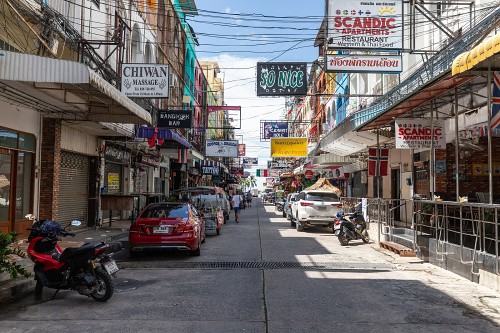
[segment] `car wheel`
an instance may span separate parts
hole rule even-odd
[[[303,232],[304,230],[304,228],[298,220],[298,215],[295,223],[297,232],[298,231],[299,232]]]
[[[292,220],[291,219],[290,224],[292,228],[296,228],[296,222]]]

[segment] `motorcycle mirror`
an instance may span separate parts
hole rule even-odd
[[[78,220],[73,220],[71,223],[72,226],[81,226],[82,222]]]
[[[34,214],[28,214],[24,216],[26,217],[25,218],[29,220],[34,220],[35,217]]]

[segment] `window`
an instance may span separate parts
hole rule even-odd
[[[18,156],[17,170],[16,198],[16,220],[23,220],[26,214],[32,213],[32,209],[31,205],[32,201],[32,192],[34,157],[34,153],[28,153],[20,152]]]
[[[189,214],[188,212],[187,205],[181,204],[174,204],[170,205],[152,205],[147,208],[142,214],[139,218],[189,218]]]
[[[5,129],[0,129],[0,147],[13,148],[18,148],[18,133],[15,131],[13,131]]]
[[[306,200],[315,201],[339,201],[339,197],[334,193],[324,192],[326,193],[310,193],[306,194]]]
[[[11,190],[11,156],[9,151],[0,149],[0,221],[8,221],[9,219],[10,196]]]

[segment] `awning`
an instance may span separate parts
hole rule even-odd
[[[500,57],[498,56],[500,53],[500,33],[481,43],[468,52],[463,53],[455,58],[452,65],[452,76],[474,69],[475,70],[488,70],[491,65],[491,70],[496,70],[500,69]]]
[[[62,119],[83,120],[98,122],[137,124],[152,124],[151,114],[136,104],[117,89],[84,64],[76,62],[7,51],[0,51],[0,96],[20,105],[26,106]]]
[[[187,148],[190,148],[190,143],[181,135],[170,129],[163,128],[147,127],[139,127],[136,136],[138,138],[153,138],[156,129],[157,131],[157,139],[162,139],[170,141],[174,141]]]

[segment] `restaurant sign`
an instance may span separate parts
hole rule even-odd
[[[157,127],[164,128],[192,128],[192,110],[159,110],[158,112]]]
[[[307,138],[271,138],[271,157],[307,157]]]
[[[446,142],[445,121],[442,119],[435,119],[431,121],[431,119],[413,118],[399,118],[395,120],[396,136],[396,148],[401,149],[430,149],[431,145],[435,149],[446,149]]]
[[[336,73],[344,72],[353,73],[361,73],[365,72],[374,73],[398,73],[402,72],[402,55],[365,55],[343,54],[326,54],[326,71]]]
[[[341,1],[335,0],[328,0],[328,47],[335,49],[344,49],[348,48],[355,49],[396,50],[403,48],[403,1],[399,0],[391,1],[370,1],[348,0]]]
[[[169,98],[169,66],[166,64],[135,64],[127,63],[122,65],[122,70],[121,75],[122,79],[121,86],[121,91],[126,97],[145,98]]]

